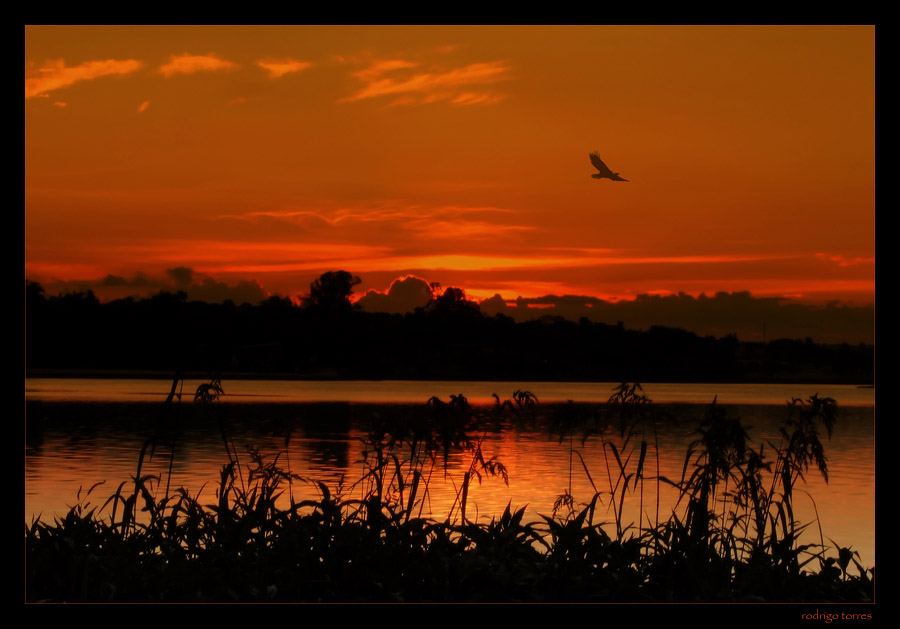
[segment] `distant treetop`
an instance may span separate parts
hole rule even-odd
[[[349,312],[353,309],[349,298],[353,291],[353,287],[361,283],[361,279],[344,270],[325,272],[310,285],[310,293],[306,296],[301,297],[303,308],[331,313]]]

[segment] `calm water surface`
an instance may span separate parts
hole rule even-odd
[[[374,417],[389,418],[436,395],[447,401],[450,394],[463,393],[475,406],[493,404],[492,392],[506,400],[517,388],[533,392],[548,416],[560,402],[604,403],[615,385],[611,383],[521,383],[370,381],[312,382],[279,381],[225,381],[221,406],[243,465],[248,464],[247,448],[252,446],[269,456],[282,453],[279,462],[304,477],[342,486],[347,497],[363,490],[350,484],[363,475],[364,441]],[[648,384],[643,389],[669,420],[659,422],[660,475],[680,478],[687,445],[696,438],[696,424],[715,395],[728,414],[741,417],[754,444],[779,440],[778,429],[786,416],[786,401],[793,397],[830,396],[838,400],[840,415],[833,437],[825,442],[829,465],[829,483],[811,469],[796,499],[797,518],[812,523],[817,515],[825,536],[859,551],[865,565],[874,565],[874,389],[840,385]],[[105,480],[87,499],[97,507],[134,473],[139,453],[160,413],[172,382],[160,380],[33,379],[26,381],[26,462],[25,517],[28,522],[38,515],[45,520],[64,514],[91,485]],[[483,450],[486,458],[496,456],[509,470],[508,486],[499,478],[486,478],[470,490],[468,515],[488,518],[507,507],[527,506],[527,516],[534,520],[551,512],[555,499],[569,487],[577,502],[590,500],[596,490],[608,490],[607,462],[597,437],[560,442],[541,421],[534,425],[507,424],[484,432]],[[219,471],[227,460],[216,420],[198,418],[190,402],[199,381],[186,381],[170,484],[214,500]],[[445,465],[439,459],[432,472],[424,513],[446,517],[472,455],[454,451]],[[656,483],[647,483],[644,496],[630,495],[626,508],[625,522],[656,517]],[[169,479],[170,450],[164,449],[145,465],[144,471]],[[660,518],[666,518],[677,498],[673,490],[660,491]],[[293,489],[296,499],[316,496],[313,486],[300,484]],[[809,530],[808,544],[819,541],[815,523]]]
[[[421,403],[435,395],[446,399],[448,395],[463,393],[471,403],[491,403],[493,392],[506,399],[516,389],[531,391],[543,402],[605,402],[616,383],[506,382],[444,381],[301,381],[235,380],[224,383],[226,394],[221,399],[225,402],[336,402],[396,404],[401,403]],[[652,383],[643,385],[645,394],[656,402],[710,403],[716,395],[721,404],[781,404],[793,397],[806,397],[814,393],[835,398],[843,406],[874,406],[874,388],[843,385]],[[26,380],[26,400],[61,400],[95,402],[130,401],[163,401],[169,393],[171,381],[144,379],[88,379],[43,378]],[[202,380],[185,380],[181,390],[190,398]]]

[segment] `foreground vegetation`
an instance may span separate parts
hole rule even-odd
[[[356,482],[332,486],[291,473],[288,431],[282,453],[236,452],[224,419],[219,426],[226,458],[213,505],[184,488],[170,489],[167,479],[141,472],[147,457],[175,451],[163,429],[143,445],[134,476],[105,501],[92,507],[90,489],[63,518],[26,525],[26,600],[33,602],[482,602],[869,602],[874,597],[874,569],[861,566],[852,550],[828,541],[818,526],[795,521],[792,501],[809,471],[828,477],[822,437],[830,435],[838,414],[835,400],[814,396],[788,403],[780,443],[751,444],[742,423],[713,402],[699,423],[696,440],[689,446],[680,479],[660,476],[656,430],[659,415],[637,384],[622,384],[598,412],[569,402],[553,415],[553,429],[570,451],[570,474],[586,474],[594,495],[573,497],[571,482],[540,521],[524,521],[525,509],[511,507],[489,521],[471,521],[467,495],[473,482],[505,482],[507,472],[501,461],[486,456],[481,447],[490,423],[535,421],[538,399],[524,390],[480,413],[461,395],[429,400],[427,413],[402,418],[374,417],[365,444],[364,472]],[[453,475],[446,464],[452,452],[464,452],[470,464],[450,480],[457,489],[456,499],[443,519],[422,516],[434,475]],[[660,514],[660,506],[643,503],[653,486],[672,485],[680,497],[670,515]],[[577,448],[588,439],[601,441],[606,469],[588,469]],[[198,388],[194,401],[215,414],[222,384],[215,380]],[[623,516],[625,500],[639,501],[639,522],[628,522]],[[609,524],[599,522],[601,513],[613,513]]]

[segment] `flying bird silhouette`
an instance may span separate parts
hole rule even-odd
[[[591,175],[592,178],[600,179],[607,178],[616,181],[623,181],[627,182],[628,180],[620,177],[618,173],[613,173],[601,159],[598,152],[596,151],[590,153],[591,164],[600,172]]]

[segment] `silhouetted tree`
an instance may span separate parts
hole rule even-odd
[[[182,304],[187,302],[188,296],[186,292],[181,290],[174,293],[166,290],[160,290],[158,294],[151,296],[150,301],[154,306],[162,308],[169,308],[176,304]],[[94,299],[95,299],[92,292],[88,291],[89,296]]]
[[[426,309],[430,311],[444,313],[450,313],[474,316],[480,316],[481,312],[477,303],[467,300],[463,289],[449,286],[446,290],[432,301]]]
[[[311,284],[309,295],[301,298],[303,308],[331,313],[348,312],[353,309],[349,299],[354,287],[362,282],[359,278],[346,271],[340,270],[326,272]]]
[[[58,296],[57,301],[61,304],[68,308],[75,309],[79,309],[83,310],[89,308],[94,308],[98,306],[100,302],[91,289],[84,292],[71,292],[62,294]]]
[[[289,312],[294,308],[294,304],[289,297],[282,297],[278,295],[273,295],[259,304],[265,312],[277,312],[282,313]]]
[[[26,279],[26,305],[40,301],[46,301],[45,295],[45,290],[39,282],[30,281]]]

